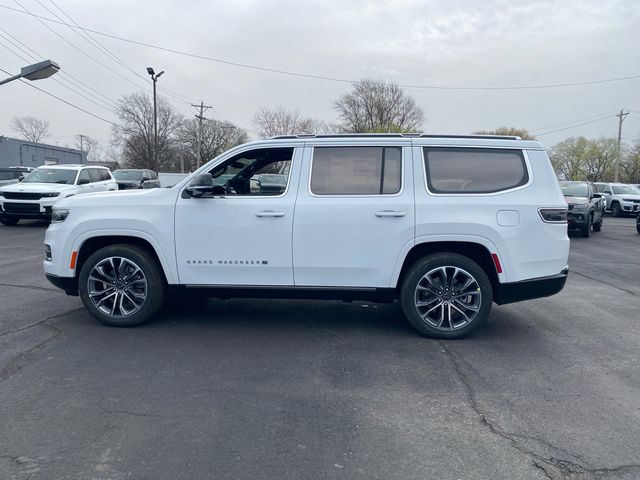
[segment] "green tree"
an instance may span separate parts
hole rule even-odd
[[[474,134],[481,135],[499,135],[514,136],[518,136],[524,140],[535,140],[537,139],[524,128],[508,127],[504,126],[491,130],[484,130],[473,132]]]

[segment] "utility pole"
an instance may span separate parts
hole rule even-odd
[[[196,169],[200,167],[202,160],[202,146],[203,124],[204,119],[205,121],[204,112],[209,109],[213,106],[205,106],[202,100],[201,103],[198,105],[191,104],[191,106],[199,109],[199,116],[197,113],[195,116],[199,121],[198,133],[197,138],[197,162]]]
[[[84,139],[88,136],[81,134],[79,134],[77,135],[80,141],[80,149],[82,153],[84,150],[83,145],[85,144],[83,143]],[[88,152],[87,153],[88,155]],[[82,157],[81,158],[82,160]],[[87,160],[88,162],[88,159]]]
[[[159,173],[158,154],[158,139],[157,116],[157,103],[156,84],[159,77],[163,75],[164,71],[162,71],[156,74],[152,67],[147,67],[147,72],[151,77],[153,84],[153,97],[154,117],[153,121],[154,125],[154,144],[153,153],[155,169],[156,173]]]
[[[622,125],[624,120],[629,113],[624,111],[622,108],[619,113],[616,115],[619,119],[619,124],[617,142],[617,150],[616,161],[614,182],[619,182],[619,172],[621,152],[621,147]]]

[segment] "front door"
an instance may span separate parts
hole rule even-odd
[[[293,286],[293,272],[291,248],[294,204],[302,149],[279,145],[271,148],[250,148],[218,162],[209,171],[214,178],[214,184],[223,186],[227,193],[203,198],[183,198],[178,196],[175,213],[175,232],[177,265],[180,283],[190,285],[234,285]],[[271,182],[260,182],[266,176]]]

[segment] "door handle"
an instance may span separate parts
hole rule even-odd
[[[278,211],[266,210],[264,211],[259,211],[254,214],[258,217],[283,217],[286,213],[282,211]]]
[[[405,212],[404,211],[385,210],[381,211],[378,211],[374,214],[378,217],[401,217],[405,216]]]

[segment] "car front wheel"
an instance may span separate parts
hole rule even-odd
[[[81,300],[91,315],[106,325],[118,327],[127,327],[139,325],[153,316],[163,304],[165,285],[163,274],[155,258],[141,248],[135,246],[121,244],[102,248],[91,255],[82,266],[78,284]]]
[[[622,212],[622,211],[619,204],[617,203],[613,203],[611,206],[611,214],[613,217],[617,217],[621,216]]]
[[[413,327],[423,335],[434,338],[452,339],[465,337],[486,320],[491,308],[493,295],[491,283],[486,273],[478,264],[467,257],[453,253],[440,253],[424,257],[413,265],[402,283],[400,301],[404,314]]]

